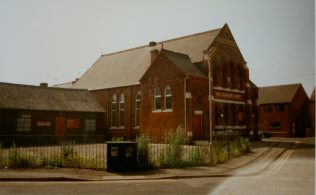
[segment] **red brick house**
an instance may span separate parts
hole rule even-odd
[[[249,79],[249,71],[245,61],[235,41],[227,24],[225,24],[222,28],[156,43],[150,41],[149,45],[101,56],[93,66],[80,78],[73,83],[72,87],[89,89],[99,101],[106,111],[105,121],[109,137],[124,137],[132,140],[138,133],[146,133],[154,137],[161,138],[167,130],[182,126],[186,131],[188,136],[196,140],[210,140],[210,128],[213,133],[225,130],[246,134],[256,129],[257,108],[257,88]]]
[[[284,85],[264,87],[259,88],[259,129],[264,132],[267,131],[272,132],[272,136],[285,137],[303,137],[305,134],[305,130],[308,126],[308,97],[302,85],[300,84],[291,84],[289,85]]]
[[[5,83],[0,83],[0,143],[6,143],[11,144],[13,140],[17,143],[32,144],[36,143],[43,144],[53,143],[69,139],[73,141],[87,142],[90,141],[104,141],[105,128],[104,127],[104,110],[93,95],[87,90],[54,88],[48,87],[46,83],[39,86],[24,85]]]

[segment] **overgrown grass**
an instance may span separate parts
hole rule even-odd
[[[7,153],[5,155],[0,145],[0,158],[1,156],[0,163],[1,167],[18,168],[51,168],[58,167],[63,168],[61,167],[68,168],[83,168],[102,169],[106,168],[102,166],[93,158],[87,158],[89,157],[78,155],[80,154],[74,150],[75,142],[64,142],[57,151],[53,150],[53,154],[49,155],[44,152],[36,152],[28,150],[22,148],[18,148],[14,142],[10,148],[6,149]],[[8,161],[4,160],[7,157]]]

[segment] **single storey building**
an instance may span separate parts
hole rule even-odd
[[[105,129],[104,124],[104,109],[97,101],[93,95],[88,90],[53,88],[44,83],[39,86],[22,85],[6,83],[0,83],[0,142],[12,143],[13,139],[17,143],[43,143],[43,144],[63,141],[67,139],[75,141],[89,141],[104,140]]]

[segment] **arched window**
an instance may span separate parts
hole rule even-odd
[[[140,126],[140,92],[137,92],[136,97],[135,112],[135,126],[138,127]]]
[[[116,126],[116,108],[117,100],[116,95],[115,93],[112,97],[111,104],[111,126]]]
[[[172,95],[170,86],[167,86],[165,89],[164,93],[165,95],[165,100],[164,102],[165,106],[165,110],[170,110],[168,111],[172,110]]]
[[[161,93],[159,88],[157,87],[154,94],[154,110],[161,110]]]
[[[119,104],[119,125],[120,127],[124,127],[125,125],[125,101],[124,94],[122,94],[120,95]]]

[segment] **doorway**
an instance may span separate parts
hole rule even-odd
[[[57,136],[57,140],[59,141],[63,140],[65,132],[65,117],[61,116],[63,117],[56,117],[55,133],[55,136]]]
[[[203,112],[201,112],[195,111],[194,115],[193,116],[193,139],[196,140],[201,140],[202,138],[202,117]]]

